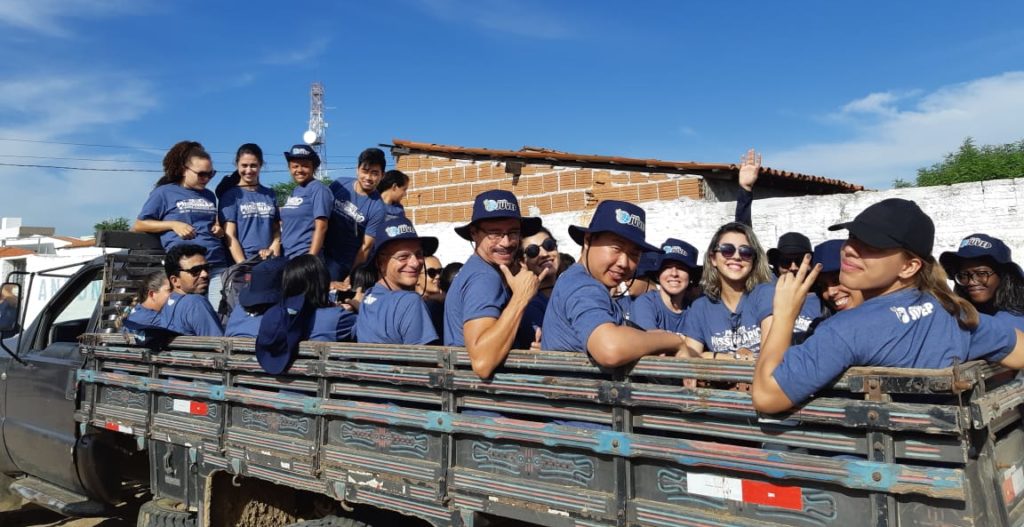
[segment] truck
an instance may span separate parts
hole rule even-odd
[[[103,515],[110,506],[140,493],[149,498],[139,511],[139,526],[306,526],[424,525],[481,527],[491,525],[596,526],[1011,526],[1024,524],[1024,432],[1021,425],[1024,381],[998,365],[974,362],[937,370],[854,368],[799,407],[783,415],[760,415],[753,409],[749,394],[732,388],[752,380],[753,362],[649,357],[622,369],[598,368],[585,354],[515,350],[489,380],[474,375],[465,348],[302,342],[293,366],[282,375],[267,375],[256,361],[254,339],[183,337],[143,347],[117,330],[117,319],[141,277],[161,265],[160,245],[145,235],[112,232],[99,243],[127,249],[83,265],[29,326],[3,344],[10,353],[0,358],[0,468],[15,495],[72,516]],[[97,282],[104,293],[83,318],[82,292]],[[19,276],[18,286],[31,288],[31,276]]]

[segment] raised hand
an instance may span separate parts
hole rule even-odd
[[[540,284],[548,274],[549,269],[545,268],[539,275],[535,275],[532,271],[524,268],[514,275],[505,264],[500,264],[500,270],[504,277],[506,282],[511,290],[513,296],[517,296],[525,300],[531,299],[536,293]]]
[[[755,149],[749,149],[745,155],[741,157],[739,168],[739,185],[747,191],[751,191],[757,180],[759,175],[762,161],[761,155],[756,153]]]
[[[787,320],[795,321],[805,300],[821,269],[821,264],[811,265],[811,255],[804,256],[799,269],[796,273],[783,273],[777,281],[772,314],[777,319],[781,317]]]

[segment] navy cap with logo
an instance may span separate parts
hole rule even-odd
[[[318,154],[311,146],[304,144],[297,144],[292,146],[289,150],[284,152],[284,156],[288,162],[294,159],[305,160],[312,160],[315,169],[320,166],[321,160]]]
[[[643,209],[631,203],[614,200],[607,200],[600,203],[594,213],[588,227],[576,226],[570,226],[568,230],[570,237],[578,244],[583,244],[585,234],[590,233],[611,232],[635,244],[646,252],[660,252],[659,248],[645,242],[645,230],[646,215]]]
[[[882,249],[902,248],[927,261],[934,261],[932,254],[935,230],[934,224],[930,217],[922,211],[915,202],[898,198],[890,198],[871,205],[859,214],[852,221],[829,226],[830,231],[844,229],[848,230],[851,236],[875,248]]]
[[[1024,279],[1024,274],[1019,265],[1012,261],[1012,251],[1003,241],[997,238],[983,234],[972,234],[962,240],[956,252],[945,252],[940,255],[940,262],[948,276],[952,277],[959,271],[959,267],[964,260],[975,259],[987,259],[995,264],[1008,267]]]
[[[767,257],[769,264],[776,266],[780,256],[784,254],[789,255],[797,255],[811,253],[812,249],[811,243],[807,236],[796,232],[789,232],[784,234],[780,237],[776,248],[772,248],[767,251]]]
[[[265,313],[261,321],[255,345],[255,351],[258,362],[265,372],[276,375],[287,371],[298,352],[299,343],[308,338],[312,330],[315,312],[315,307],[306,302],[304,295],[297,295],[287,298],[269,308]]]
[[[412,223],[406,217],[397,217],[386,221],[379,227],[374,239],[373,247],[368,258],[367,262],[373,262],[381,249],[389,243],[399,240],[419,240],[421,245],[424,256],[430,256],[435,253],[439,245],[439,240],[435,237],[422,237],[418,235]]]
[[[541,225],[541,219],[534,217],[522,217],[518,200],[512,192],[504,190],[490,190],[477,195],[475,199],[471,221],[467,224],[454,229],[457,234],[464,239],[471,240],[470,227],[480,221],[492,219],[506,219],[510,218],[521,220],[521,237],[531,236],[539,232]]]
[[[655,265],[644,273],[656,279],[666,262],[673,261],[678,262],[687,268],[690,275],[691,282],[699,281],[703,268],[697,263],[699,252],[697,248],[685,241],[673,238],[668,238],[661,244],[660,252],[656,254]]]
[[[239,293],[238,301],[244,307],[251,307],[264,304],[270,304],[278,302],[281,296],[283,270],[287,263],[287,258],[278,257],[264,260],[253,267],[250,273],[249,285]]]
[[[812,265],[821,264],[822,266],[820,273],[839,272],[841,264],[841,250],[845,240],[828,240],[814,247],[812,259]]]

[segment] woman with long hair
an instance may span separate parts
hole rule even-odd
[[[948,275],[954,279],[955,283],[954,291],[962,298],[966,299],[982,313],[1005,319],[1019,329],[1024,330],[1024,273],[1019,265],[1013,262],[1010,248],[1001,240],[984,234],[972,234],[962,240],[957,252],[945,252],[940,255],[940,262]]]
[[[803,344],[791,346],[794,323],[805,298],[822,268],[810,266],[811,256],[806,256],[797,273],[785,273],[779,278],[774,299],[774,321],[767,334],[755,370],[752,399],[756,410],[771,413],[784,411],[808,398],[853,366],[870,366],[916,368],[944,368],[971,360],[983,359],[1016,369],[1024,367],[1024,334],[1004,321],[979,313],[971,303],[955,295],[948,286],[946,273],[931,255],[934,239],[934,223],[912,200],[886,199],[867,208],[852,221],[832,226],[829,230],[848,229],[849,237],[842,249],[840,280],[847,288],[860,291],[866,301],[855,309],[843,311],[823,322]]]
[[[262,148],[255,144],[248,143],[240,146],[236,152],[235,161],[236,170],[226,181],[237,180],[237,184],[226,189],[221,193],[219,208],[224,227],[229,252],[235,264],[257,256],[265,259],[274,256],[281,256],[280,218],[276,204],[276,196],[274,191],[260,183],[260,173],[264,163]]]
[[[284,268],[282,280],[282,298],[289,298],[300,295],[304,296],[306,305],[316,307],[312,328],[312,332],[306,340],[335,342],[354,340],[353,330],[356,315],[336,305],[329,300],[330,280],[326,267],[319,257],[311,254],[304,254],[291,259]]]
[[[760,350],[761,332],[756,307],[750,296],[756,287],[772,280],[764,251],[751,227],[735,221],[724,225],[716,231],[705,254],[701,285],[705,295],[696,300],[689,309],[684,321],[683,332],[687,339],[687,344],[692,352],[715,358],[739,358],[752,359]]]

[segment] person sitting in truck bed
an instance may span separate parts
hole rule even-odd
[[[355,314],[331,302],[329,298],[330,279],[327,268],[320,257],[310,254],[304,254],[293,259],[285,266],[282,279],[282,298],[287,299],[300,295],[304,297],[306,306],[313,306],[316,310],[314,314],[310,334],[302,340],[334,342],[354,340]]]
[[[160,312],[170,297],[172,290],[165,271],[155,271],[145,276],[137,292],[135,303],[122,323],[123,332],[145,339],[144,333],[146,328],[160,327]]]
[[[254,266],[251,271],[249,285],[239,293],[238,303],[233,309],[227,321],[225,329],[225,336],[232,337],[245,337],[256,338],[259,332],[260,322],[265,312],[270,306],[279,302],[281,298],[283,270],[287,262],[286,258],[276,257],[265,260]]]
[[[569,236],[583,246],[581,259],[562,274],[555,284],[544,318],[541,348],[545,350],[580,351],[588,353],[597,364],[607,367],[618,367],[635,361],[647,355],[667,353],[689,355],[684,337],[668,331],[646,331],[626,325],[622,312],[611,296],[611,291],[634,276],[641,254],[659,250],[645,241],[645,210],[628,202],[606,200],[599,204],[588,227],[569,226]]]
[[[957,251],[941,253],[939,260],[949,277],[953,277],[955,282],[954,292],[974,305],[979,312],[1004,319],[1016,328],[1024,330],[1024,272],[1019,265],[1013,262],[1010,248],[1000,239],[983,234],[972,234],[962,240]]]
[[[206,248],[192,244],[180,244],[174,246],[166,253],[164,267],[173,292],[161,311],[161,326],[182,335],[199,336],[222,336],[223,332],[218,317],[205,296],[210,280],[210,265],[205,258]]]
[[[432,344],[439,340],[423,298],[415,291],[426,257],[433,254],[438,246],[438,238],[418,236],[411,222],[403,217],[396,217],[383,223],[374,236],[374,244],[367,262],[379,278],[366,292],[360,304],[356,325],[357,341],[365,343],[398,344]]]
[[[849,237],[842,249],[840,280],[847,287],[861,291],[865,302],[854,309],[842,311],[824,321],[804,343],[790,347],[793,328],[801,307],[820,270],[820,265],[810,267],[810,257],[805,257],[797,274],[785,273],[779,278],[773,304],[773,322],[766,336],[753,378],[753,405],[758,411],[774,413],[790,409],[826,386],[851,366],[870,366],[913,368],[944,368],[972,360],[985,359],[1016,370],[1024,367],[1024,334],[1005,321],[979,313],[972,304],[951,292],[943,269],[931,255],[935,229],[932,220],[912,201],[893,198],[872,205],[848,222],[831,226],[829,230],[848,229]]]

